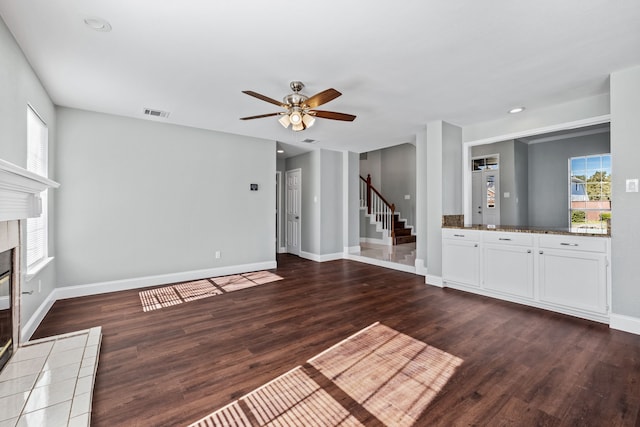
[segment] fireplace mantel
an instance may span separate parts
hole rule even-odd
[[[40,216],[41,210],[41,204],[40,193],[49,188],[58,188],[60,184],[52,180],[29,171],[14,164],[0,159],[0,221],[6,221],[23,219]]]

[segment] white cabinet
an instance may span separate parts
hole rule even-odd
[[[444,285],[472,292],[604,322],[608,322],[608,283],[610,275],[608,271],[609,237],[587,237],[530,233],[452,229],[444,228],[443,232],[442,275]]]
[[[540,301],[576,309],[602,314],[606,314],[608,310],[607,297],[607,255],[603,251],[607,242],[597,239],[590,239],[562,238],[555,236],[541,239],[538,255],[539,259],[538,267],[539,297]]]
[[[482,284],[485,289],[521,297],[530,298],[534,298],[534,284],[533,264],[534,256],[532,247],[507,244],[488,243],[484,246],[483,253],[483,279]]]
[[[452,282],[474,287],[479,287],[480,283],[480,252],[479,245],[480,233],[476,231],[461,231],[445,229],[443,231],[442,256],[442,273],[443,281],[448,282]]]

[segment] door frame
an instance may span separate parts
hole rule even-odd
[[[282,210],[283,206],[282,201],[282,171],[276,171],[276,253],[282,253],[286,252],[286,247],[283,251],[282,242],[283,242],[282,237]]]

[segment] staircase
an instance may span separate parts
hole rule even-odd
[[[408,243],[416,243],[416,236],[412,234],[413,229],[409,227],[406,227],[406,220],[400,219],[399,214],[394,214],[394,236],[392,236],[393,241],[393,245]]]
[[[406,225],[406,220],[400,218],[400,212],[395,212],[395,205],[388,202],[371,184],[371,178],[369,174],[366,179],[361,176],[360,189],[360,205],[361,209],[365,209],[365,215],[370,217],[373,222],[377,223],[377,227],[385,236],[384,240],[388,240],[393,245],[416,242],[416,237],[413,233],[413,228]]]

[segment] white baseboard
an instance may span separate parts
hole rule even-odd
[[[428,275],[427,274],[427,269],[424,263],[424,261],[425,260],[416,258],[414,263],[416,270],[416,274],[424,276]]]
[[[392,241],[390,237],[385,237],[381,239],[364,237],[361,237],[360,240],[361,243],[367,243],[385,245],[391,246],[392,245]]]
[[[337,253],[320,255],[302,251],[300,251],[300,257],[314,261],[319,262],[323,262],[336,260],[345,258],[343,253]]]
[[[81,285],[59,287],[54,289],[25,324],[21,329],[21,339],[24,343],[30,338],[53,305],[58,300],[73,298],[148,287],[201,279],[277,268],[276,260],[264,262],[230,266],[151,276]]]
[[[285,247],[281,247],[278,249],[278,253],[287,253],[287,248]]]
[[[428,274],[426,275],[425,276],[425,283],[429,285],[438,287],[443,288],[444,286],[443,281],[441,276],[430,275]]]
[[[610,328],[639,335],[640,335],[640,318],[612,313],[610,315]]]
[[[45,299],[36,310],[34,313],[24,325],[21,325],[20,336],[20,344],[21,344],[29,340],[46,315],[54,304],[56,300],[56,295],[55,297],[56,290],[54,289]]]
[[[413,266],[382,260],[366,257],[360,255],[354,254],[345,254],[343,258],[351,260],[373,265],[416,274],[415,267]]]
[[[355,254],[359,254],[361,250],[361,248],[358,244],[358,246],[345,247],[343,248],[343,252],[346,254],[354,253]]]

